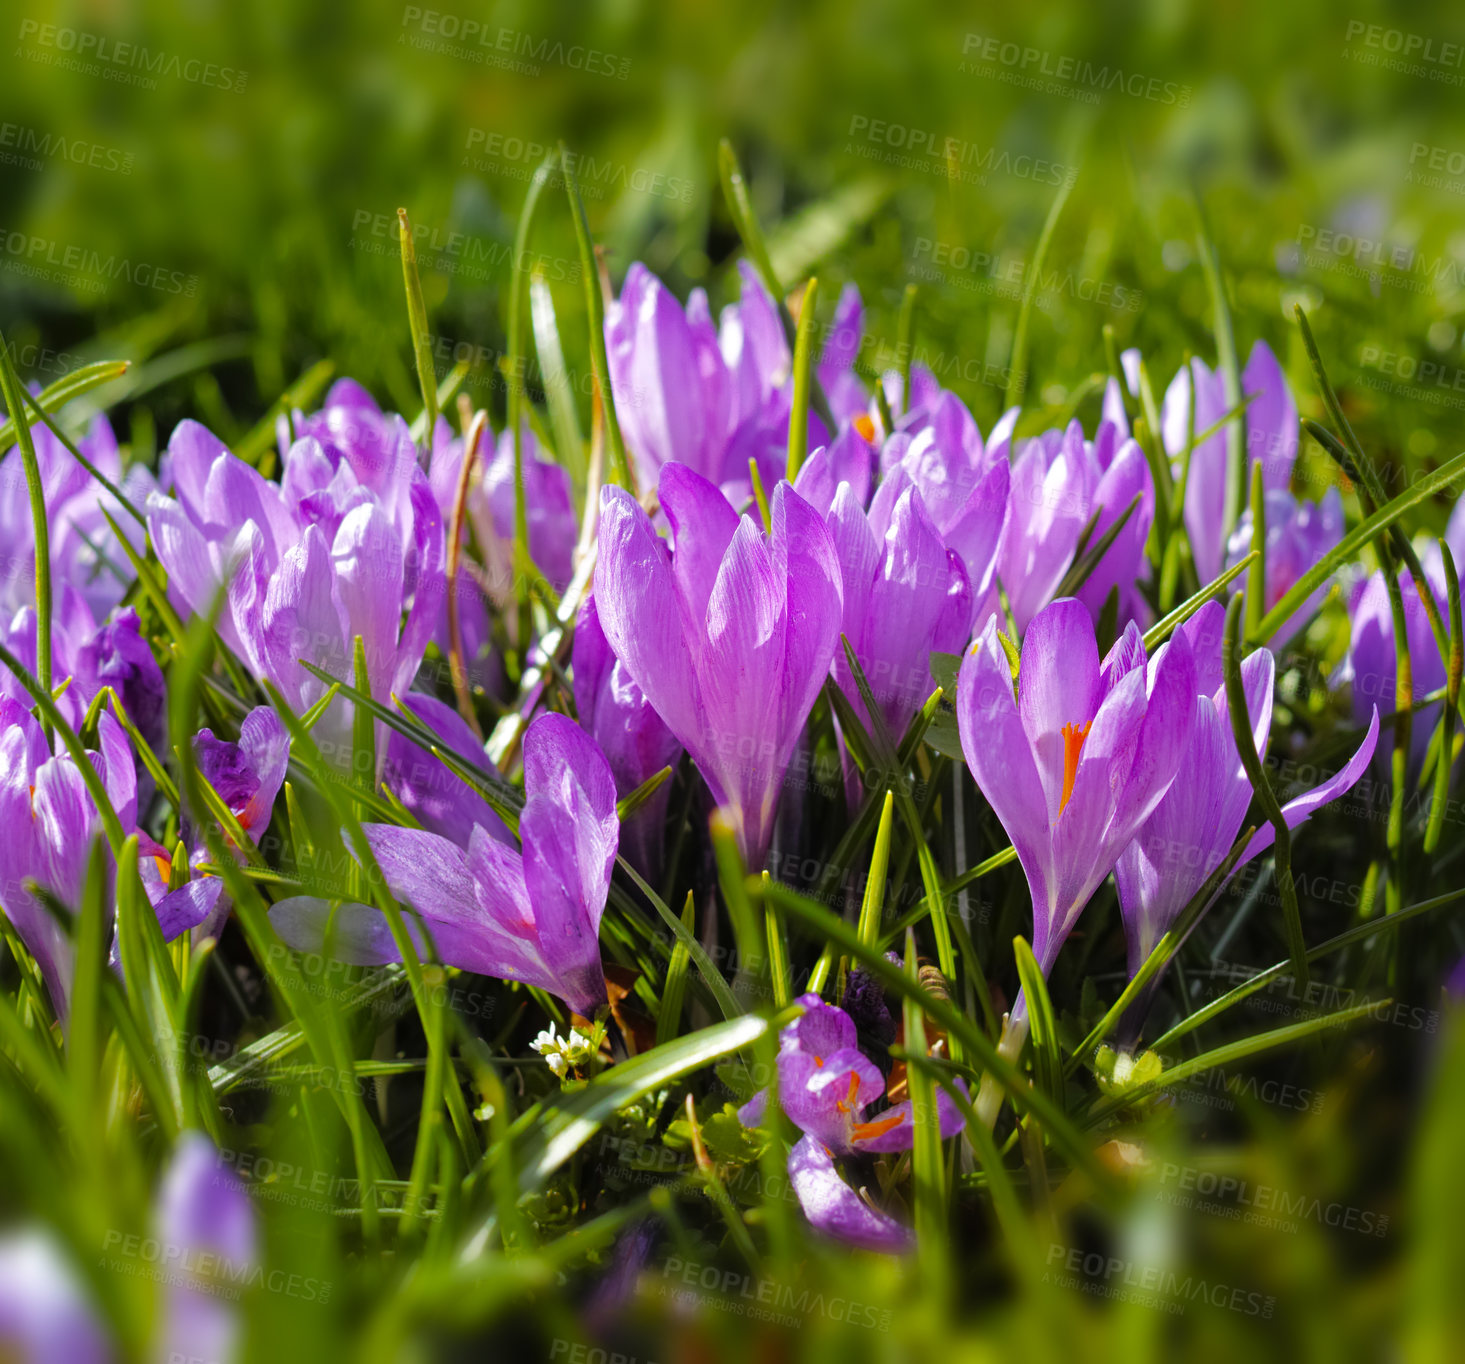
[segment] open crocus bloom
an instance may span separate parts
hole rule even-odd
[[[26,1364],[109,1364],[114,1356],[103,1321],[83,1286],[82,1279],[51,1236],[43,1230],[29,1228],[0,1236],[0,1358]]]
[[[886,1083],[880,1069],[858,1049],[856,1024],[844,1010],[825,1003],[817,994],[807,993],[795,1001],[806,1011],[781,1032],[778,1060],[778,1101],[789,1118],[806,1134],[789,1153],[789,1179],[812,1225],[847,1242],[871,1249],[897,1253],[910,1247],[910,1230],[866,1203],[838,1174],[835,1158],[910,1150],[914,1142],[914,1118],[910,1100],[868,1116],[864,1111],[883,1096]],[[943,1137],[954,1135],[963,1125],[961,1116],[945,1091],[937,1091],[938,1126]],[[769,1094],[763,1090],[739,1111],[745,1126],[761,1123]]]
[[[527,799],[520,820],[522,855],[499,843],[479,823],[472,826],[466,849],[428,831],[367,823],[363,832],[393,894],[420,917],[403,916],[419,952],[425,951],[424,927],[445,965],[537,986],[559,995],[577,1012],[590,1017],[606,998],[598,941],[599,925],[608,894],[619,833],[614,778],[601,750],[569,717],[544,713],[529,726],[522,745]],[[326,950],[353,964],[378,965],[401,960],[384,916],[375,908],[347,901],[333,912],[331,901],[302,895],[279,901],[270,918],[287,944],[300,950]]]
[[[255,707],[241,723],[239,743],[217,739],[210,728],[205,727],[194,737],[194,750],[199,772],[235,816],[246,836],[257,845],[269,826],[275,800],[284,781],[289,759],[289,735],[277,714],[269,707]],[[169,942],[186,931],[197,929],[197,937],[217,935],[228,915],[230,903],[223,895],[223,881],[215,875],[196,875],[183,885],[170,889],[173,867],[166,850],[140,831],[140,876],[158,917],[164,940]],[[207,860],[207,849],[201,846],[194,853],[195,860]],[[243,851],[231,848],[237,857]]]
[[[1238,754],[1225,691],[1222,662],[1225,611],[1218,602],[1209,602],[1176,632],[1188,641],[1194,662],[1197,690],[1194,724],[1182,763],[1183,777],[1174,782],[1117,861],[1115,873],[1127,941],[1131,977],[1228,852],[1239,833],[1254,793]],[[1349,789],[1365,771],[1378,741],[1378,711],[1374,707],[1365,738],[1348,763],[1326,782],[1286,803],[1282,809],[1288,828],[1296,828],[1316,810]],[[1242,660],[1240,672],[1258,756],[1265,756],[1270,729],[1275,662],[1270,650],[1258,649]],[[1248,843],[1238,867],[1271,847],[1276,831],[1264,821]]]
[[[1132,622],[1101,664],[1092,622],[1084,606],[1072,598],[1056,601],[1035,616],[1024,638],[1016,697],[1010,668],[992,621],[962,664],[956,701],[961,744],[973,777],[1013,843],[1028,882],[1034,909],[1033,951],[1045,976],[1086,903],[1174,780],[1194,722],[1195,670],[1187,637],[1178,634],[1148,662],[1139,630]]]
[[[603,489],[595,596],[601,625],[613,650],[658,715],[695,760],[717,804],[727,810],[747,864],[760,867],[769,845],[781,782],[836,650],[842,611],[840,570],[831,537],[819,514],[784,481],[773,489],[771,537],[749,516],[739,517],[716,487],[686,467],[672,462],[661,470],[660,499],[674,536],[671,549],[657,534],[644,510],[622,488]]]

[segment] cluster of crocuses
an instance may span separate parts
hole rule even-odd
[[[104,417],[81,444],[121,497],[94,482],[48,432],[35,433],[51,528],[52,681],[64,721],[97,736],[93,761],[121,829],[143,840],[143,880],[166,936],[216,934],[230,908],[189,811],[173,851],[154,843],[157,795],[129,737],[166,749],[163,645],[142,635],[131,561],[152,548],[179,616],[208,616],[253,694],[226,735],[203,729],[191,739],[199,771],[251,841],[265,833],[291,757],[278,705],[312,717],[312,739],[327,758],[350,759],[353,707],[328,678],[399,699],[417,726],[377,727],[375,774],[415,827],[367,822],[362,847],[406,908],[414,946],[448,965],[545,989],[588,1017],[607,1003],[598,936],[618,849],[644,873],[660,870],[670,784],[636,809],[623,836],[616,802],[687,754],[751,868],[801,827],[779,801],[820,693],[831,679],[867,727],[898,741],[933,688],[932,653],[966,654],[956,692],[961,740],[974,780],[1012,840],[1033,898],[1033,948],[1045,974],[1098,885],[1115,873],[1135,970],[1234,842],[1251,799],[1221,684],[1221,605],[1205,606],[1148,653],[1154,473],[1128,418],[1141,378],[1136,351],[1108,383],[1092,437],[1079,424],[1020,436],[1016,409],[983,434],[961,401],[920,368],[871,395],[855,371],[863,323],[859,294],[846,290],[816,370],[830,421],[809,417],[808,455],[791,483],[784,475],[795,379],[780,308],[745,267],[741,299],[715,323],[700,291],[684,309],[652,274],[635,265],[605,320],[613,399],[637,486],[602,489],[595,537],[582,536],[569,477],[526,429],[501,435],[454,517],[466,446],[442,420],[424,443],[351,381],[337,382],[319,412],[281,417],[273,480],[193,421],[175,429],[157,475],[122,465]],[[583,553],[596,555],[592,588],[578,605],[571,666],[574,715],[521,712],[524,807],[513,830],[429,751],[426,738],[472,764],[490,766],[483,744],[423,663],[431,647],[448,652],[447,528],[459,523],[475,571],[458,579],[461,650],[475,685],[500,686],[494,653],[522,494],[530,558],[555,591],[570,589]],[[0,669],[0,898],[64,1019],[71,969],[69,936],[47,900],[74,907],[102,818],[68,748],[51,748],[20,673]],[[830,1005],[806,996],[807,1014],[784,1034],[778,1101],[807,1135],[793,1155],[794,1183],[814,1221],[862,1244],[894,1246],[904,1235],[839,1183],[834,1158],[909,1145],[909,1113],[861,1116],[885,1084]],[[1258,341],[1242,375],[1247,468],[1259,462],[1266,491],[1268,609],[1342,536],[1341,500],[1296,501],[1289,490],[1299,436],[1296,408],[1272,351]],[[1160,435],[1178,485],[1196,574],[1205,583],[1249,550],[1250,519],[1225,526],[1228,406],[1222,378],[1194,360],[1165,392]],[[1373,753],[1378,696],[1392,696],[1392,626],[1381,578],[1355,588],[1353,668],[1362,744],[1336,777],[1286,806],[1293,824],[1355,781]],[[276,902],[271,921],[287,942],[365,964],[398,960],[399,944],[377,907],[299,894]],[[0,520],[15,550],[3,580],[4,644],[18,669],[36,672],[34,542],[24,480],[14,457],[0,464]],[[1256,748],[1266,749],[1274,659],[1259,649],[1241,664]],[[1113,620],[1118,640],[1101,660],[1095,625]],[[853,761],[845,768],[851,804],[861,795]],[[1301,630],[1321,592],[1287,626]],[[1416,666],[1416,696],[1434,674]]]

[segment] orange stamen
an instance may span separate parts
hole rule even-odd
[[[822,1057],[816,1055],[813,1059],[817,1068],[822,1069],[824,1066],[824,1061]]]
[[[896,1113],[869,1122],[853,1124],[852,1133],[855,1140],[860,1141],[870,1140],[879,1137],[899,1125],[902,1120],[902,1114]]]
[[[874,423],[869,414],[861,413],[854,418],[852,424],[863,439],[868,443],[874,443],[876,434]]]
[[[165,886],[170,883],[172,864],[170,859],[160,854],[155,854],[154,858],[161,880]]]
[[[1064,768],[1063,785],[1060,800],[1060,815],[1071,798],[1082,748],[1091,727],[1092,720],[1080,726],[1069,724],[1065,725],[1061,731],[1064,743]]]
[[[855,1109],[859,1085],[859,1076],[853,1069],[849,1074],[849,1083],[846,1100],[837,1101],[837,1109],[842,1113],[850,1113]]]

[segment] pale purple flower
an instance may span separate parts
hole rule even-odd
[[[665,767],[676,767],[683,749],[611,648],[600,623],[598,609],[592,593],[581,608],[573,640],[572,665],[575,704],[580,724],[605,754],[615,778],[617,794],[623,798]],[[623,826],[622,841],[627,857],[643,875],[650,876],[660,869],[662,836],[672,783],[667,780]]]
[[[1276,357],[1264,340],[1255,342],[1241,377],[1242,396],[1256,394],[1244,413],[1247,460],[1244,480],[1238,487],[1244,504],[1253,460],[1261,462],[1266,491],[1287,491],[1297,453],[1299,432],[1297,408]],[[1224,524],[1227,477],[1227,434],[1222,428],[1199,442],[1192,453],[1183,513],[1198,575],[1203,584],[1221,573],[1223,552],[1230,527]],[[1175,463],[1176,478],[1180,476],[1185,448],[1192,435],[1200,437],[1229,411],[1222,374],[1195,357],[1188,368],[1178,371],[1164,395],[1160,417],[1163,445]]]
[[[168,1359],[230,1360],[237,1357],[243,1321],[231,1294],[255,1272],[257,1261],[257,1229],[253,1204],[238,1178],[205,1135],[192,1131],[181,1137],[155,1199],[155,1234],[172,1272],[164,1289],[159,1343]]]
[[[466,848],[473,828],[480,825],[492,838],[507,842],[511,838],[497,813],[473,789],[436,756],[394,728],[388,735],[383,781],[424,828]],[[401,699],[414,718],[438,737],[443,747],[480,768],[489,765],[482,744],[455,709],[431,696],[414,692]]]
[[[49,1233],[38,1229],[24,1229],[0,1237],[0,1357],[21,1364],[108,1364],[114,1357],[107,1330],[79,1276]]]
[[[997,568],[1019,632],[1050,600],[1075,560],[1083,528],[1098,514],[1087,546],[1095,546],[1136,497],[1140,499],[1116,539],[1077,593],[1095,621],[1112,589],[1119,589],[1121,623],[1141,618],[1144,608],[1136,586],[1144,571],[1144,546],[1154,514],[1154,489],[1149,467],[1141,449],[1111,418],[1104,419],[1093,442],[1086,441],[1080,424],[1073,420],[1065,431],[1051,430],[1023,443],[1012,466],[1009,524]],[[994,602],[978,610],[978,626],[986,619]]]
[[[48,909],[25,886],[33,880],[64,906],[78,908],[93,839],[100,831],[100,820],[80,770],[66,751],[52,757],[38,722],[23,705],[6,696],[0,699],[0,904],[43,973],[58,1017],[67,1017],[74,951],[68,935]],[[136,824],[137,789],[134,759],[125,733],[110,713],[103,711],[98,720],[99,753],[88,754],[125,832]]]
[[[1264,496],[1266,528],[1264,613],[1272,610],[1299,579],[1341,541],[1344,531],[1344,516],[1340,492],[1331,487],[1320,502],[1298,501],[1286,490],[1267,491]],[[1331,587],[1326,581],[1317,588],[1272,636],[1272,643],[1280,650],[1319,611]],[[1251,508],[1247,506],[1228,544],[1226,567],[1234,567],[1252,548],[1253,532]],[[1243,575],[1239,585],[1244,593],[1249,575]]]
[[[841,575],[832,539],[819,514],[784,481],[772,490],[771,537],[749,516],[739,517],[716,487],[690,469],[674,463],[663,468],[659,498],[672,530],[671,548],[659,537],[644,510],[621,488],[603,490],[595,594],[601,627],[627,672],[696,763],[718,804],[728,813],[747,864],[758,867],[766,854],[784,774],[835,654],[842,615]]]
[[[523,742],[526,801],[520,820],[522,856],[474,824],[465,849],[432,832],[379,824],[364,825],[366,840],[393,894],[416,914],[403,915],[418,952],[426,950],[425,930],[445,965],[545,988],[587,1017],[607,1001],[597,935],[610,884],[619,833],[614,779],[608,763],[593,741],[566,716],[543,714],[530,725]],[[371,906],[346,901],[333,910],[332,902],[302,895],[279,901],[270,917],[285,942],[300,950],[326,950],[353,964],[378,965],[401,960],[384,915]]]
[[[1075,599],[1059,599],[1035,615],[1024,637],[1016,697],[1011,670],[991,620],[961,668],[956,703],[962,748],[975,781],[1013,843],[1027,880],[1034,910],[1033,951],[1045,976],[1085,905],[1174,781],[1193,726],[1196,671],[1187,637],[1178,634],[1148,661],[1138,628],[1131,622],[1101,665],[1089,612]]]
[[[149,530],[176,599],[191,612],[206,613],[222,587],[225,598],[217,626],[222,639],[256,676],[270,680],[298,712],[322,697],[328,686],[299,665],[302,658],[343,681],[353,679],[353,640],[362,637],[372,695],[404,694],[415,675],[442,604],[444,529],[426,476],[417,466],[406,424],[396,417],[380,427],[353,417],[342,421],[353,437],[366,430],[395,430],[397,443],[390,447],[361,438],[330,445],[306,435],[289,447],[281,484],[269,483],[196,422],[184,421],[174,432],[167,455],[176,496],[149,498]],[[322,722],[321,742],[344,750],[352,707],[338,700]]]
[[[1232,727],[1223,676],[1224,608],[1213,600],[1176,630],[1190,646],[1197,686],[1194,723],[1177,778],[1117,860],[1115,875],[1128,946],[1129,971],[1133,975],[1235,843],[1254,793],[1240,758]],[[1365,771],[1375,749],[1379,724],[1375,707],[1363,741],[1345,765],[1327,781],[1287,802],[1282,809],[1288,828],[1297,828],[1317,809],[1347,791]],[[1256,751],[1264,761],[1270,734],[1275,666],[1271,651],[1259,648],[1241,660],[1241,676]],[[1272,846],[1276,830],[1264,819],[1245,849],[1238,868]]]

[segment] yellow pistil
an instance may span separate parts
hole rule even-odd
[[[1071,798],[1082,748],[1091,727],[1092,720],[1080,726],[1069,724],[1065,725],[1061,731],[1064,743],[1064,766],[1063,785],[1060,800],[1060,815]]]

